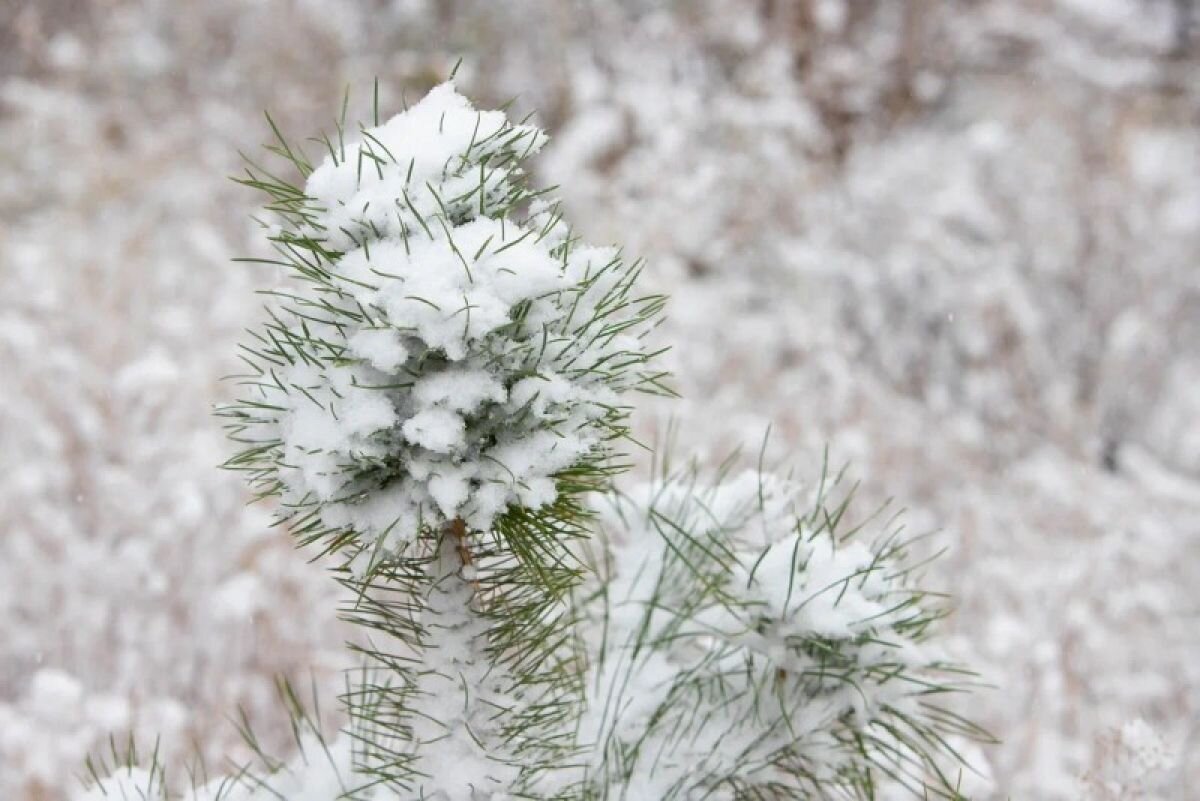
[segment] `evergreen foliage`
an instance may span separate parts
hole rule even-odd
[[[914,585],[905,542],[892,527],[868,544],[845,521],[848,498],[832,503],[824,482],[813,495],[763,472],[703,479],[697,471],[665,472],[651,485],[623,493],[614,488],[633,392],[668,393],[647,342],[665,299],[636,293],[639,264],[575,238],[556,203],[526,185],[522,163],[546,141],[538,128],[474,108],[445,83],[416,105],[381,125],[376,97],[373,125],[347,130],[344,109],[334,136],[321,136],[319,165],[277,130],[271,150],[304,185],[252,163],[239,181],[266,194],[273,259],[293,277],[285,289],[270,291],[267,320],[244,345],[240,400],[219,410],[240,450],[230,460],[303,545],[341,560],[334,576],[352,591],[344,617],[362,628],[361,668],[349,675],[342,703],[351,720],[342,737],[327,742],[314,707],[283,682],[300,756],[287,762],[264,753],[247,721],[243,733],[260,758],[220,779],[194,768],[187,782],[170,781],[154,757],[142,769],[135,750],[117,748],[89,768],[95,780],[87,798],[184,797],[202,801],[272,798],[314,801],[333,799],[711,799],[875,798],[881,786],[900,786],[916,794],[956,798],[953,736],[984,736],[938,700],[963,686],[964,674],[938,658],[926,641],[942,607]]]

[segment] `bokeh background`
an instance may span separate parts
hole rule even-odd
[[[769,460],[815,478],[825,447],[862,482],[860,510],[893,497],[913,532],[931,531],[947,553],[927,576],[956,599],[946,646],[995,685],[962,703],[1003,741],[973,750],[969,789],[979,799],[1196,799],[1200,781],[1200,10],[1191,0],[308,0],[0,0],[0,799],[59,801],[76,784],[85,754],[113,732],[160,732],[168,759],[198,747],[215,765],[239,740],[227,719],[240,705],[269,739],[284,719],[271,689],[277,673],[305,677],[331,702],[346,660],[333,587],[246,498],[237,476],[216,469],[227,452],[210,408],[230,390],[218,378],[235,370],[238,333],[259,317],[259,290],[279,276],[229,258],[264,252],[251,193],[226,180],[269,136],[262,109],[299,138],[331,126],[346,88],[365,119],[375,75],[386,113],[443,79],[460,56],[459,85],[484,106],[515,98],[554,138],[534,167],[538,183],[557,183],[578,231],[647,258],[646,287],[673,295],[664,341],[683,401],[647,406],[638,428],[654,439],[673,417],[677,452],[715,461],[741,442],[755,452],[769,422]]]

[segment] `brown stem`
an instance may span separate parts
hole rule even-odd
[[[467,541],[469,531],[465,522],[462,518],[457,518],[448,524],[447,532],[455,538],[455,548],[463,567],[474,567],[474,559]],[[480,583],[477,578],[471,578],[470,583],[477,596],[480,590]]]

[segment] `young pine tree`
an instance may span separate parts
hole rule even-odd
[[[304,546],[337,558],[335,576],[351,590],[345,618],[364,629],[361,662],[341,699],[350,722],[338,738],[327,741],[285,684],[299,755],[282,760],[263,753],[248,727],[245,735],[260,757],[217,778],[197,769],[170,776],[155,759],[139,768],[132,753],[92,768],[87,798],[477,801],[509,799],[609,800],[875,798],[887,788],[957,798],[954,737],[982,734],[938,700],[959,687],[960,672],[940,662],[926,640],[941,611],[910,583],[903,542],[894,536],[861,543],[845,523],[845,503],[760,472],[705,480],[696,470],[662,471],[650,484],[621,493],[613,486],[633,394],[666,392],[648,340],[665,300],[637,293],[638,264],[575,238],[555,202],[526,186],[522,164],[547,141],[543,132],[496,111],[476,111],[448,82],[388,121],[360,128],[322,137],[319,165],[279,135],[271,149],[303,185],[252,165],[240,181],[266,194],[275,259],[294,279],[274,295],[267,320],[243,347],[240,400],[219,410],[240,450],[230,461]]]

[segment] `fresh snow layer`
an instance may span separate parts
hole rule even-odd
[[[262,443],[274,443],[268,469],[279,478],[286,510],[317,509],[323,524],[399,551],[423,528],[461,518],[474,530],[486,530],[514,503],[536,509],[557,499],[556,475],[586,459],[602,457],[614,423],[624,415],[617,398],[645,356],[640,339],[649,321],[628,293],[634,270],[624,265],[615,249],[575,242],[554,207],[523,194],[520,160],[541,147],[546,136],[534,127],[510,124],[501,112],[478,112],[447,83],[407,110],[330,153],[307,181],[312,208],[292,236],[310,237],[329,252],[326,279],[311,281],[295,302],[309,311],[283,335],[286,364],[265,365],[268,376],[254,382],[253,409]]]
[[[936,673],[936,656],[904,626],[918,610],[898,603],[909,596],[894,556],[858,541],[841,542],[797,513],[810,498],[793,482],[747,471],[713,486],[686,474],[632,491],[602,510],[598,574],[582,592],[582,639],[588,646],[584,712],[575,736],[587,757],[582,766],[549,776],[547,782],[578,780],[597,796],[645,800],[700,797],[729,801],[747,788],[796,787],[800,770],[826,788],[840,786],[849,771],[862,766],[862,755],[842,739],[855,730],[873,733],[864,746],[871,758],[884,762],[907,749],[875,722],[894,723],[894,710],[921,717],[918,696]]]

